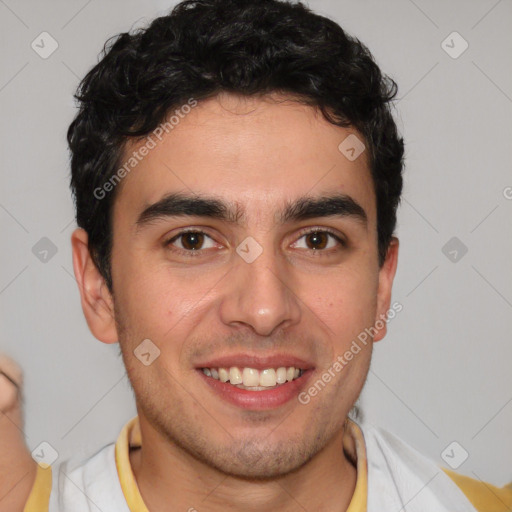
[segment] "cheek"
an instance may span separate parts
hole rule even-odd
[[[116,305],[129,343],[135,345],[148,338],[163,350],[180,350],[179,339],[186,339],[188,332],[195,324],[197,315],[202,313],[208,302],[204,298],[218,279],[211,276],[195,277],[185,270],[170,269],[165,263],[150,264],[142,258],[125,263],[124,268],[121,267],[120,275],[124,276],[119,279],[115,290],[117,298]]]
[[[378,282],[377,274],[369,272],[367,268],[366,271],[348,270],[341,270],[328,276],[306,278],[303,284],[304,294],[304,301],[314,312],[336,335],[340,335],[344,339],[349,336],[357,335],[359,331],[373,322],[377,305],[376,293]]]

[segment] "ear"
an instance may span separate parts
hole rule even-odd
[[[390,308],[391,296],[393,281],[395,276],[398,260],[399,239],[393,236],[387,251],[386,258],[379,272],[379,278],[377,300],[377,310],[374,324],[377,330],[373,340],[375,342],[379,341],[384,338],[387,332],[387,326],[386,322],[387,314]],[[376,327],[383,325],[381,329]]]
[[[117,343],[118,337],[115,323],[113,299],[105,281],[93,261],[88,248],[88,233],[79,227],[71,235],[74,274],[79,287],[82,308],[89,328],[94,336],[99,340],[105,343]]]

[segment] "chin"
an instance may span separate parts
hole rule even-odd
[[[189,446],[185,449],[199,461],[227,476],[245,480],[262,481],[273,480],[287,475],[296,471],[306,464],[323,447],[319,445],[301,446],[289,439],[275,443],[255,440],[251,441],[245,439],[234,442],[230,445],[224,446],[217,445],[217,449],[213,450],[204,446]],[[302,440],[303,444],[307,440]]]

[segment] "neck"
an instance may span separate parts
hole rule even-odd
[[[187,453],[163,439],[148,425],[141,421],[143,448],[130,451],[130,463],[144,502],[150,511],[165,510],[170,502],[178,510],[208,512],[245,510],[252,511],[268,509],[289,512],[299,509],[322,511],[346,511],[353,495],[357,477],[356,468],[343,449],[343,430],[319,453],[295,472],[270,481],[250,481],[226,475],[192,457]]]

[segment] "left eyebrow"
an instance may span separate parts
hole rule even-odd
[[[171,193],[145,208],[138,217],[136,224],[138,230],[156,220],[174,217],[195,216],[215,219],[234,224],[246,224],[246,212],[240,203],[226,202],[218,198],[199,195],[190,195],[182,193]],[[283,208],[277,214],[277,221],[282,224],[303,220],[326,217],[349,217],[361,222],[366,228],[368,220],[365,210],[352,198],[344,193],[317,197],[309,196],[303,196],[291,201],[286,201]]]
[[[362,206],[351,197],[345,194],[338,194],[334,195],[324,196],[318,197],[304,196],[297,199],[292,202],[286,202],[284,208],[279,217],[279,222],[284,223],[295,221],[326,217],[350,217],[361,222],[366,227],[368,222],[368,218],[366,213]]]

